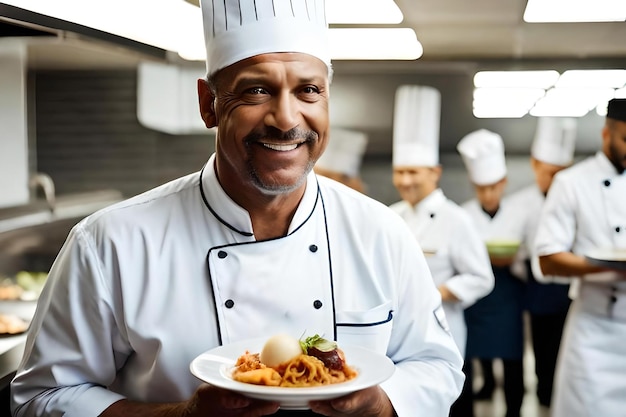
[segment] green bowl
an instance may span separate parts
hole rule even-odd
[[[514,256],[517,252],[519,248],[521,242],[513,240],[494,240],[492,241],[486,242],[488,252],[491,256],[504,257],[510,257]]]

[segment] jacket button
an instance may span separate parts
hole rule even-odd
[[[314,253],[317,252],[318,248],[316,245],[313,244],[309,246],[309,250]]]
[[[225,301],[225,307],[229,309],[233,308],[234,306],[234,301],[231,299],[229,299]]]
[[[432,218],[430,219],[435,218],[435,213],[430,213],[430,218]]]
[[[322,306],[323,305],[321,301],[319,300],[315,300],[313,304],[314,308],[316,309],[320,309]]]
[[[227,252],[220,250],[218,253],[218,257],[221,259],[223,259],[227,257],[228,256]]]
[[[621,229],[618,225],[615,229],[616,232],[619,233],[620,233]]]
[[[605,186],[608,187],[611,185],[611,181],[609,180],[605,180],[604,183]]]

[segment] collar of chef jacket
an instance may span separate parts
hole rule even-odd
[[[610,178],[620,176],[615,167],[608,158],[602,151],[598,151],[595,157],[597,161],[598,165],[600,169],[599,171],[601,175],[606,176],[606,178]],[[626,177],[626,170],[621,175]]]
[[[215,154],[213,154],[205,166],[202,172],[201,177],[202,190],[207,202],[209,208],[221,222],[242,235],[253,236],[253,232],[251,220],[248,212],[232,200],[226,193],[219,183],[215,170]],[[289,227],[288,234],[290,234],[305,222],[309,217],[316,203],[318,189],[317,180],[312,170],[307,177],[306,190]]]
[[[446,198],[443,192],[439,187],[417,204],[416,208],[416,212],[421,214],[424,213],[428,214],[430,216],[431,213],[436,213],[441,206],[446,200]]]

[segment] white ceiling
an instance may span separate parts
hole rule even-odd
[[[413,28],[424,49],[424,55],[417,62],[434,62],[450,64],[456,62],[499,59],[505,61],[514,60],[520,62],[527,60],[548,59],[609,59],[626,64],[626,23],[558,23],[552,24],[524,23],[522,17],[527,0],[395,0],[404,15],[404,21],[399,25]],[[60,36],[55,38],[30,38],[29,55],[30,66],[36,68],[98,68],[133,67],[142,59],[156,59],[142,53],[101,41],[94,41],[86,37],[60,31]],[[368,62],[359,62],[360,67],[367,66]],[[371,63],[375,66],[381,63]]]

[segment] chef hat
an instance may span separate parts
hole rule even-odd
[[[210,75],[221,69],[244,59],[264,53],[293,52],[309,54],[318,58],[330,67],[330,51],[328,41],[328,27],[325,15],[325,0],[293,0],[289,1],[257,0],[223,0],[217,1],[201,0],[207,58],[207,71]]]
[[[609,101],[607,111],[607,117],[613,119],[626,122],[626,98],[614,98]]]
[[[398,87],[395,96],[393,130],[393,155],[392,162],[393,166],[437,166],[439,162],[439,140],[441,95],[437,89],[427,86],[405,85]]]
[[[323,154],[316,162],[316,167],[322,168],[330,171],[342,173],[350,177],[358,177],[362,158],[367,145],[368,139],[366,134],[352,130],[337,128],[330,128],[330,138],[327,146]]]
[[[480,129],[469,134],[462,138],[457,145],[457,150],[461,155],[469,175],[471,182],[477,185],[488,185],[493,184],[503,179],[507,174],[503,141],[500,135],[485,129]]]
[[[573,160],[576,136],[576,119],[570,118],[548,117],[538,118],[537,128],[531,150],[532,157],[540,161],[550,164],[561,166],[566,166],[571,164]]]

